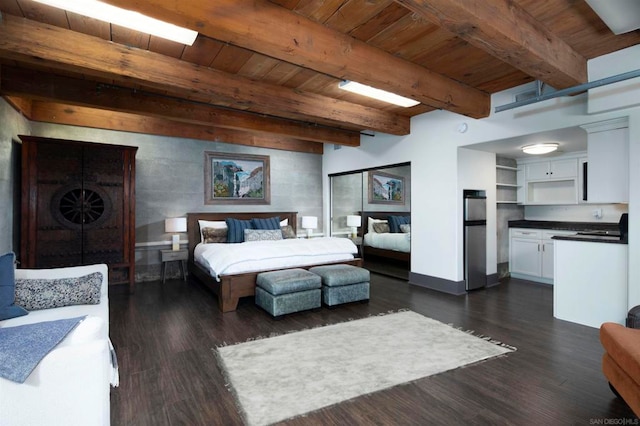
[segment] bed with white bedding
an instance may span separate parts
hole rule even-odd
[[[221,243],[206,244],[200,243],[195,247],[194,256],[196,262],[206,268],[212,277],[220,281],[220,275],[226,275],[262,271],[269,269],[284,269],[323,263],[346,261],[352,260],[357,252],[357,247],[349,238],[324,238],[300,239],[286,239],[275,241],[254,241],[235,244]]]
[[[410,212],[363,211],[361,213],[363,226],[360,228],[363,234],[363,256],[365,259],[373,257],[379,257],[388,258],[405,262],[410,262],[411,240],[410,226],[403,227],[405,232],[396,229],[394,233],[389,225],[389,220],[391,216],[400,217],[410,217]]]
[[[297,212],[269,212],[267,213],[187,213],[187,226],[189,238],[189,272],[217,295],[219,308],[224,312],[235,311],[240,297],[255,296],[255,284],[258,273],[267,271],[300,267],[304,268],[333,263],[351,264],[357,266],[362,266],[362,260],[356,256],[357,248],[349,238],[321,238],[303,239],[293,238],[274,241],[255,241],[236,243],[224,243],[220,242],[202,243],[205,239],[201,232],[201,225],[213,228],[222,226],[227,218],[243,220],[256,219],[269,219],[278,216],[282,224],[288,224],[295,237],[297,218]]]

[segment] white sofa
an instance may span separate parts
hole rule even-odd
[[[38,365],[22,385],[0,377],[0,425],[18,426],[27,425],[67,426],[76,425],[110,425],[110,385],[117,382],[117,373],[111,365],[109,334],[108,270],[105,264],[86,266],[37,270],[19,269],[15,271],[16,278],[43,278],[48,279],[83,276],[95,272],[101,272],[103,276],[100,304],[94,305],[80,305],[32,311],[26,316],[0,321],[1,328],[87,315],[89,316],[66,336]]]

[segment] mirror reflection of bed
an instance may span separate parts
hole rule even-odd
[[[331,189],[331,236],[349,236],[353,230],[347,223],[347,218],[352,215],[359,215],[361,226],[357,228],[357,242],[360,246],[365,268],[373,272],[390,276],[408,281],[410,269],[410,232],[403,236],[378,235],[366,237],[369,227],[369,218],[380,220],[388,220],[388,216],[410,216],[411,180],[411,167],[409,162],[397,165],[393,165],[363,170],[357,170],[330,175]],[[398,178],[402,183],[403,190],[400,199],[385,200],[374,199],[373,194],[376,182],[380,177],[384,178],[389,176]],[[379,243],[376,247],[368,243],[371,237]],[[396,246],[389,240],[396,240]]]
[[[410,250],[411,243],[410,220],[410,212],[397,212],[361,211],[362,223],[360,234],[362,241],[362,256],[364,263],[364,267],[371,271],[408,280],[408,274],[410,270],[411,255]]]

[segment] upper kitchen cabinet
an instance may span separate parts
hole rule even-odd
[[[575,178],[577,175],[577,163],[575,159],[570,159],[566,160],[557,160],[531,163],[525,165],[526,175],[526,179],[530,181],[533,180],[544,180],[570,178]]]
[[[578,157],[574,154],[543,160],[538,158],[518,160],[518,184],[522,190],[522,196],[518,196],[518,201],[528,205],[574,204],[578,203]]]
[[[622,118],[581,126],[588,132],[588,157],[587,180],[587,192],[586,201],[596,203],[627,203],[629,191],[629,145],[628,118]]]

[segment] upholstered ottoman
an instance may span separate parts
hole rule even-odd
[[[338,264],[334,265],[327,265],[310,268],[309,271],[322,277],[322,299],[325,305],[331,306],[358,301],[365,301],[369,300],[370,294],[370,275],[368,270],[355,266],[343,264]]]
[[[267,311],[274,317],[278,317],[285,314],[321,307],[321,278],[317,275],[306,270],[305,269],[292,269],[260,273],[257,277],[256,285],[255,298],[256,304]]]

